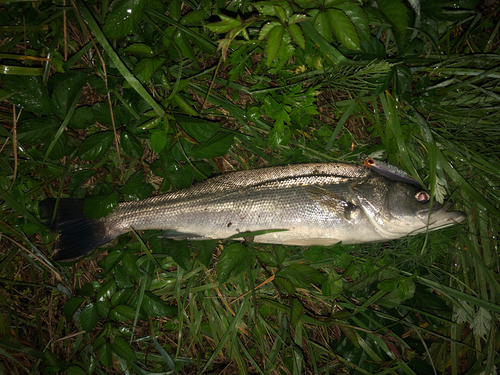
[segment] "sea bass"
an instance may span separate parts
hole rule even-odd
[[[429,193],[417,186],[395,180],[377,173],[376,169],[358,165],[338,163],[308,163],[232,172],[195,184],[190,188],[149,198],[141,201],[120,203],[111,214],[101,219],[91,220],[83,215],[83,199],[60,199],[54,221],[50,227],[61,234],[55,242],[53,260],[66,261],[81,257],[114,238],[132,230],[164,230],[164,237],[176,239],[222,239],[230,237],[253,237],[253,242],[304,246],[365,243],[389,240],[449,226],[463,221],[466,215],[462,212],[450,210],[452,203],[442,205],[436,202],[431,203]],[[57,199],[46,199],[40,203],[42,220],[51,220]]]

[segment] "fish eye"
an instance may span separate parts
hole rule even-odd
[[[415,194],[415,198],[418,202],[423,203],[424,203],[428,202],[430,198],[430,194],[428,192],[424,191],[420,191]]]

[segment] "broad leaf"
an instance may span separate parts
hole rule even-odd
[[[279,51],[282,43],[285,32],[285,28],[281,25],[277,25],[269,33],[266,45],[266,49],[267,59],[266,61],[268,66],[273,62]]]
[[[33,119],[29,119],[24,121],[18,126],[17,133],[17,140],[23,144],[28,145],[33,145],[42,143],[51,135],[55,132],[59,125],[59,121],[55,118],[51,116],[47,116],[41,118]]]
[[[111,345],[112,348],[115,353],[119,356],[128,361],[133,361],[136,359],[135,354],[133,350],[128,343],[123,337],[115,337],[114,341]]]
[[[98,312],[96,307],[94,303],[88,303],[83,310],[80,316],[80,322],[82,326],[82,327],[85,331],[90,332],[94,329],[97,324],[98,320]]]
[[[138,159],[142,158],[144,150],[142,145],[140,141],[133,135],[129,132],[125,130],[121,133],[120,138],[120,143],[123,149],[127,155],[132,157]]]
[[[14,94],[8,98],[11,102],[30,112],[34,112],[38,114],[46,114],[51,112],[51,104],[47,90],[42,81],[42,78],[38,76],[24,76],[2,75],[1,81],[3,90]]]
[[[223,133],[221,132],[216,134],[209,139],[194,147],[192,151],[192,156],[196,158],[206,158],[208,159],[217,157],[226,154],[232,144],[233,140],[233,134],[229,133]]]
[[[343,11],[336,9],[328,9],[327,12],[331,26],[339,42],[347,48],[352,49],[359,49],[360,45],[359,39],[354,25],[347,15]]]
[[[377,2],[379,10],[382,12],[390,23],[395,26],[398,31],[403,35],[405,35],[408,26],[408,22],[409,18],[407,8],[402,4],[401,0],[378,0]]]
[[[124,37],[131,33],[137,26],[143,14],[146,0],[126,0],[114,4],[112,11],[106,16],[105,23],[103,29],[104,33],[108,38],[115,39]]]
[[[105,131],[107,132],[98,133],[86,138],[80,148],[79,153],[80,157],[84,160],[91,161],[98,159],[102,157],[108,152],[110,148],[113,143],[114,137],[114,133],[111,131]]]
[[[239,243],[234,243],[225,248],[220,257],[217,267],[217,272],[219,283],[223,284],[228,280],[230,276],[235,276],[244,271],[251,269],[253,262],[253,256],[243,244]]]

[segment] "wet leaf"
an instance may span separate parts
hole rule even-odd
[[[128,53],[134,55],[141,55],[147,57],[153,57],[154,53],[150,46],[147,45],[143,43],[135,43],[128,46],[124,49],[123,48],[123,52]]]
[[[25,145],[33,145],[42,143],[47,140],[48,137],[54,133],[59,126],[59,121],[55,118],[51,116],[47,116],[41,118],[33,119],[29,119],[24,121],[18,126],[17,131],[17,140]]]
[[[124,37],[131,33],[138,25],[143,13],[145,6],[145,0],[122,0],[121,2],[115,3],[111,12],[106,16],[105,23],[103,27],[103,31],[108,38],[115,39]]]
[[[352,49],[359,49],[360,45],[359,39],[355,28],[352,22],[343,11],[336,9],[328,9],[327,12],[332,29],[339,42],[347,48]]]
[[[89,127],[95,123],[95,120],[93,114],[93,108],[88,106],[81,106],[83,107],[76,108],[70,121],[69,126],[75,129],[85,129]]]
[[[100,348],[99,353],[99,361],[106,367],[110,368],[112,365],[112,354],[111,345],[108,343],[104,343],[102,347]]]
[[[253,256],[243,244],[239,243],[235,243],[230,245],[224,249],[219,259],[217,267],[217,272],[219,283],[222,284],[228,280],[230,276],[235,276],[244,271],[251,269],[253,262]]]
[[[80,316],[80,322],[82,326],[82,327],[85,331],[90,332],[94,329],[97,324],[98,320],[98,312],[96,307],[94,303],[88,303],[82,311],[82,312]]]
[[[163,150],[167,143],[167,133],[162,129],[154,129],[150,131],[152,132],[151,137],[150,139],[151,143],[151,148],[152,148],[154,152],[158,153]]]
[[[270,31],[268,37],[266,45],[266,49],[267,59],[266,61],[268,66],[273,62],[279,51],[282,43],[285,31],[284,27],[280,25],[277,25]]]
[[[195,139],[199,142],[201,142],[213,136],[219,129],[219,124],[194,117],[182,115],[176,115],[175,118],[179,125],[187,134]]]
[[[166,239],[165,242],[167,244],[166,251],[167,254],[172,257],[175,262],[180,266],[186,270],[190,270],[190,259],[191,255],[187,240],[178,240]]]
[[[342,292],[343,291],[343,287],[342,276],[337,274],[333,268],[332,270],[328,277],[326,281],[322,286],[322,294],[325,296],[331,296],[336,295]]]
[[[208,268],[212,260],[213,254],[216,249],[217,244],[219,240],[205,240],[201,241],[193,241],[193,243],[195,247],[199,254],[200,261]]]
[[[141,143],[136,137],[126,130],[121,133],[120,138],[120,143],[123,149],[127,155],[132,157],[136,159],[141,159],[144,151]]]
[[[124,305],[119,305],[115,307],[110,311],[110,317],[116,320],[124,322],[127,321],[134,319],[135,315],[135,310],[132,308],[128,306]]]
[[[51,105],[49,96],[47,90],[42,81],[42,78],[38,76],[24,76],[2,75],[2,88],[9,93],[15,93],[8,99],[13,103],[30,112],[34,112],[38,114],[47,114],[51,112]]]
[[[408,15],[407,8],[402,4],[401,0],[378,0],[377,2],[379,10],[384,14],[389,22],[396,27],[397,30],[403,35],[405,35],[408,24],[409,17]]]
[[[138,201],[149,197],[154,189],[152,185],[144,182],[143,171],[138,171],[127,180],[126,185],[119,191],[129,200],[133,200]]]
[[[96,171],[89,169],[84,169],[76,172],[72,175],[69,184],[69,191],[70,195],[72,195],[86,182],[90,179],[90,177],[96,173]]]
[[[288,27],[288,31],[292,38],[297,44],[300,48],[305,49],[305,39],[302,31],[298,25],[296,24],[290,24]]]
[[[115,337],[114,341],[111,345],[112,348],[115,353],[119,356],[128,361],[133,361],[137,358],[135,358],[135,354],[133,350],[124,338],[117,336],[119,337]]]
[[[221,133],[217,133],[209,139],[193,147],[192,156],[196,158],[206,158],[208,159],[217,157],[226,154],[232,144],[234,135],[230,133]]]
[[[111,131],[105,131],[107,132],[98,133],[86,138],[80,148],[79,153],[80,157],[84,160],[91,161],[98,159],[104,156],[109,150],[114,140],[114,133]]]
[[[178,314],[178,308],[174,306],[171,306],[167,303],[159,298],[159,297],[148,291],[146,291],[142,302],[141,306],[144,310],[148,316],[159,318],[168,316],[172,316]]]
[[[79,94],[81,88],[85,85],[88,75],[77,71],[72,71],[64,74],[56,75],[52,81],[56,80],[52,90],[52,99],[51,103],[54,114],[58,116],[60,119],[64,119],[77,94]]]
[[[82,304],[85,300],[85,298],[78,297],[74,297],[69,299],[66,303],[64,307],[64,315],[67,321],[70,321],[76,311]]]

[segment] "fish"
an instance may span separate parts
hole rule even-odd
[[[179,240],[230,239],[244,240],[249,238],[258,243],[303,246],[345,244],[357,244],[390,240],[442,228],[462,222],[466,216],[465,212],[451,210],[452,201],[444,205],[431,201],[430,194],[418,186],[396,180],[380,174],[364,165],[341,163],[305,163],[270,167],[225,173],[195,184],[189,188],[148,198],[143,200],[119,203],[108,216],[98,219],[88,219],[83,212],[83,200],[71,198],[49,198],[40,202],[40,215],[48,224],[53,231],[60,233],[54,244],[52,259],[61,262],[79,259],[118,236],[133,230],[163,230],[163,236]]]

